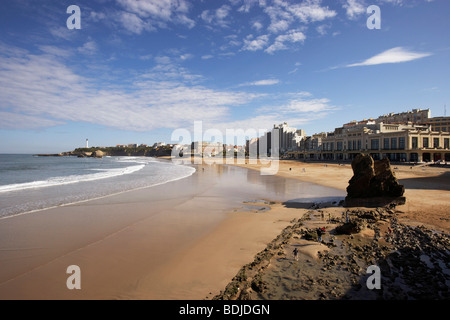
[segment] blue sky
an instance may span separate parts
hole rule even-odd
[[[224,133],[226,129],[268,129],[275,124],[285,122],[310,134],[332,130],[346,122],[419,108],[430,108],[433,116],[443,116],[445,103],[450,108],[450,18],[450,1],[446,0],[209,0],[80,0],[60,1],[2,0],[0,15],[0,153],[44,153],[67,151],[84,145],[86,137],[94,147],[133,143],[171,142],[172,131],[181,128],[192,130],[195,121],[203,121],[203,129],[214,128]],[[370,16],[366,9],[371,5],[377,5],[381,11],[381,29],[368,29],[366,22]],[[68,29],[66,23],[71,14],[65,11],[71,4],[80,7],[81,29]]]

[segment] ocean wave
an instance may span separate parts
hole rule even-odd
[[[118,168],[108,169],[107,170],[101,169],[100,172],[90,174],[80,175],[71,175],[67,176],[50,178],[46,180],[15,184],[0,186],[0,193],[25,190],[28,189],[43,188],[47,187],[71,184],[80,182],[84,182],[110,178],[114,177],[133,173],[138,171],[144,168],[145,164],[136,165],[122,168]],[[137,161],[132,161],[135,163]]]

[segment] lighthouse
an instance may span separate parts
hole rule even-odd
[[[88,138],[87,140],[86,138],[86,148],[89,148]]]

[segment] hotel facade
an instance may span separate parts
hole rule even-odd
[[[274,126],[274,130],[278,130],[280,134],[280,148],[279,153],[282,158],[309,160],[330,160],[339,161],[352,160],[358,153],[368,153],[375,159],[387,158],[395,162],[418,162],[443,161],[450,162],[450,117],[430,118],[430,110],[413,109],[412,111],[381,116],[376,119],[365,119],[361,121],[353,121],[337,128],[332,132],[315,134],[311,136],[306,136],[303,130],[296,130],[292,127],[287,130],[279,130],[288,124]],[[266,140],[270,140],[270,135],[261,138],[259,147],[261,151],[261,141],[264,146],[269,145]]]

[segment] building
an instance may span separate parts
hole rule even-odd
[[[424,119],[423,123],[431,126],[432,131],[436,131],[441,132],[439,131],[448,132],[450,131],[450,117],[432,117],[434,118]]]
[[[392,161],[409,161],[413,162],[432,161],[437,161],[441,160],[450,161],[450,132],[433,131],[429,125],[408,123],[406,124],[375,123],[373,124],[358,124],[351,126],[336,128],[334,132],[318,134],[305,138],[301,144],[301,148],[297,151],[288,152],[289,158],[319,160],[352,160],[358,153],[368,153],[376,160],[386,157]]]
[[[428,109],[413,109],[410,111],[399,113],[392,113],[378,117],[375,121],[377,123],[393,124],[398,123],[406,123],[410,122],[415,123],[423,123],[427,121],[431,116],[431,111]]]
[[[412,111],[393,113],[381,116],[376,119],[371,118],[360,121],[355,120],[345,124],[331,132],[324,132],[306,136],[305,132],[288,126],[286,122],[274,126],[272,130],[267,132],[260,138],[247,141],[246,152],[256,149],[258,155],[279,156],[283,158],[319,160],[352,160],[358,153],[369,153],[375,159],[387,158],[393,161],[407,162],[437,161],[441,160],[450,161],[450,150],[449,146],[450,134],[450,117],[441,117],[431,118],[430,109],[413,109]]]
[[[219,155],[222,155],[224,150],[226,150],[226,146],[224,149],[224,145],[220,142],[216,142],[214,143],[202,141],[203,142],[197,142],[197,141],[191,143],[191,149],[193,154],[200,155],[208,157]],[[233,148],[234,150],[234,145]]]
[[[157,142],[153,144],[153,148],[161,147],[162,146],[166,146],[166,143],[162,142]]]
[[[273,154],[278,156],[283,155],[290,151],[298,150],[300,144],[302,140],[306,135],[304,130],[291,127],[285,122],[281,124],[273,126],[272,130],[266,132],[262,137],[249,140],[246,141],[246,152],[252,155],[256,153],[255,152],[251,153],[252,150],[257,150],[256,155],[269,156]],[[255,144],[257,146],[249,147]]]

